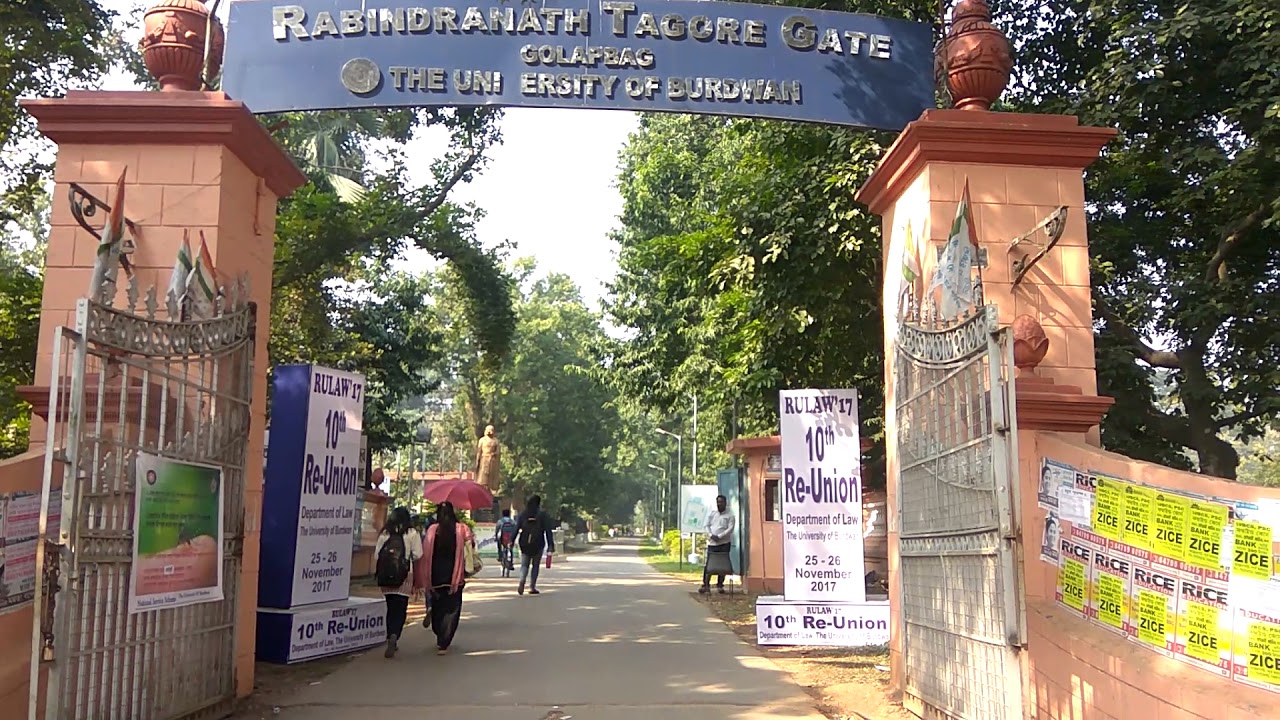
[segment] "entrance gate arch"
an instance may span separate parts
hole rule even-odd
[[[1017,504],[1015,411],[1011,331],[998,326],[995,306],[986,306],[958,324],[941,323],[927,316],[900,321],[895,347],[897,447],[899,461],[898,530],[901,613],[898,622],[905,661],[905,704],[923,717],[962,720],[1013,720],[1023,717],[1021,650],[1025,645],[1025,625],[1015,515]]]

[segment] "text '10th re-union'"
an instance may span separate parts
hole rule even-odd
[[[617,75],[608,71],[645,71],[654,68],[657,54],[651,46],[534,43],[519,48],[520,63],[541,70],[521,73],[516,87],[522,95],[548,97],[630,98],[648,100],[661,95],[673,100],[687,100],[800,104],[801,81],[785,78],[665,77],[650,75]],[[486,36],[592,36],[591,10],[547,7],[431,7],[365,8],[309,13],[301,5],[273,6],[273,37],[280,42],[358,37],[436,34]],[[640,12],[634,2],[601,2],[607,36],[638,42],[689,42],[748,48],[766,46],[771,31],[766,21],[719,16]],[[892,38],[888,35],[821,26],[811,17],[797,13],[784,18],[773,31],[786,47],[796,51],[888,62],[892,56]],[[402,92],[438,93],[453,90],[463,94],[502,95],[508,84],[499,70],[396,66],[387,67],[390,88]]]

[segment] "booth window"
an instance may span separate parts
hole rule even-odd
[[[764,483],[764,506],[765,520],[771,522],[777,522],[781,520],[781,500],[779,490],[779,479],[766,479]]]

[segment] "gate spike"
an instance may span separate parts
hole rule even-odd
[[[138,306],[140,292],[139,283],[139,279],[137,274],[129,274],[126,288],[127,312],[135,313]]]
[[[145,304],[148,320],[155,321],[156,319],[158,306],[157,303],[157,295],[156,288],[153,284],[146,293]]]

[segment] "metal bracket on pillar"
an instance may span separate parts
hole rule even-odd
[[[74,182],[68,183],[69,189],[68,197],[72,214],[79,225],[96,239],[101,241],[101,232],[90,225],[88,219],[96,216],[99,210],[109,216],[112,208],[80,185]],[[141,233],[137,225],[126,217],[124,222],[134,237],[139,237]]]
[[[1067,206],[1060,206],[1029,231],[1010,240],[1008,250],[1011,254],[1024,244],[1040,248],[1033,257],[1029,252],[1012,261],[1011,270],[1013,276],[1012,287],[1016,288],[1022,282],[1026,275],[1048,252],[1054,248],[1064,232],[1068,210]],[[1031,239],[1043,229],[1048,240],[1042,243]]]

